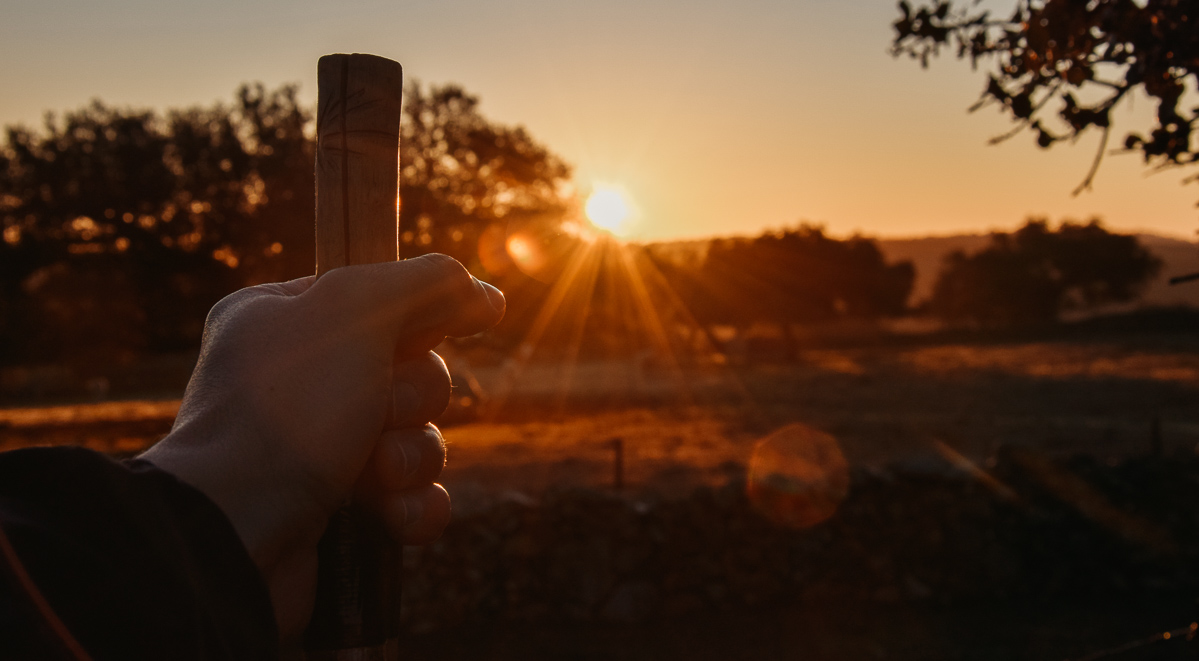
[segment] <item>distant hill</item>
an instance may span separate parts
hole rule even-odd
[[[1146,290],[1141,305],[1172,306],[1182,305],[1199,308],[1199,282],[1170,286],[1167,281],[1170,277],[1199,271],[1199,243],[1149,234],[1138,234],[1139,241],[1164,262],[1163,269]],[[984,248],[989,242],[988,234],[963,234],[902,239],[878,239],[879,246],[890,261],[912,260],[916,269],[916,280],[911,301],[916,302],[926,299],[931,293],[943,258],[954,250],[961,250],[968,253]]]
[[[1134,306],[1187,306],[1199,309],[1199,281],[1173,286],[1168,285],[1168,279],[1174,276],[1199,272],[1199,243],[1151,234],[1138,234],[1139,241],[1165,262],[1161,272],[1149,285],[1142,300]],[[943,258],[953,251],[960,250],[970,253],[980,250],[989,243],[989,234],[960,234],[956,235],[895,239],[877,239],[879,246],[889,261],[911,260],[916,268],[916,278],[911,301],[916,304],[929,297],[940,269]],[[656,254],[680,261],[700,260],[706,252],[708,240],[704,239],[650,244]]]

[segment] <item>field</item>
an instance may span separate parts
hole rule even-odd
[[[1199,337],[1187,334],[1145,333],[1052,341],[967,342],[808,350],[796,362],[732,366],[653,367],[641,361],[546,365],[480,367],[472,371],[488,400],[481,420],[459,415],[442,422],[452,450],[445,480],[471,490],[517,489],[534,494],[553,484],[604,485],[611,479],[612,438],[624,440],[627,482],[632,486],[658,489],[723,479],[735,464],[745,464],[755,442],[771,430],[795,421],[832,433],[853,466],[879,468],[887,464],[931,462],[938,440],[974,461],[984,461],[1002,445],[1030,445],[1055,454],[1085,453],[1112,459],[1147,452],[1155,419],[1166,452],[1191,452],[1199,443]],[[135,454],[167,432],[178,408],[178,393],[157,399],[0,408],[0,450],[29,445],[73,443],[116,454]]]
[[[648,360],[562,365],[508,363],[474,369],[483,402],[444,420],[450,460],[443,479],[454,500],[458,519],[443,542],[406,558],[417,578],[405,595],[413,658],[719,659],[796,657],[825,659],[1078,658],[1189,624],[1197,618],[1194,577],[1177,563],[1194,564],[1192,529],[1198,534],[1199,474],[1194,458],[1199,438],[1199,337],[1191,333],[1122,333],[1067,337],[913,340],[844,348],[812,348],[794,362],[669,367]],[[592,528],[648,525],[631,513],[649,511],[664,538],[651,553],[670,554],[673,523],[713,499],[732,498],[726,509],[739,532],[712,532],[706,545],[736,555],[744,536],[763,558],[781,544],[842,578],[825,583],[808,572],[789,589],[764,584],[725,596],[652,585],[631,577],[660,561],[644,559],[627,573],[600,574],[600,592],[559,593],[541,583],[535,572],[552,567],[557,540],[577,533],[566,574],[590,575],[585,557],[611,540]],[[747,469],[757,441],[793,422],[831,433],[849,463],[854,480],[842,512],[812,530],[773,531],[739,503]],[[0,409],[0,448],[75,442],[118,455],[134,454],[167,432],[179,402],[163,399]],[[1149,560],[1127,540],[1158,521],[1172,532],[1170,561]],[[1176,641],[1138,648],[1118,658],[1192,658],[1195,648]],[[975,570],[970,563],[991,545],[1023,563],[1024,570]],[[1110,490],[1121,479],[1132,485],[1180,484],[1165,500],[1138,501],[1138,489]],[[1029,502],[1036,516],[1010,513],[995,482]],[[1038,486],[1024,487],[1025,477],[1052,465],[1063,472]],[[956,554],[938,555],[905,538],[932,538]],[[463,563],[482,566],[470,585],[454,583]],[[1050,587],[1027,569],[1062,565]],[[621,490],[614,485],[616,439],[622,449]],[[1034,541],[1060,534],[1063,540],[1028,553]],[[730,570],[768,562],[728,559]],[[1061,485],[1102,495],[1064,496]],[[843,566],[858,553],[864,570]],[[1107,584],[1090,595],[1077,586]],[[635,607],[643,593],[652,613]],[[899,514],[868,516],[882,506]],[[544,593],[559,606],[537,605]]]
[[[936,462],[938,440],[979,463],[1003,445],[1030,445],[1055,454],[1082,452],[1112,459],[1147,452],[1155,419],[1166,451],[1192,451],[1199,443],[1199,411],[1193,405],[1199,384],[1199,337],[1145,336],[1084,342],[1043,342],[814,350],[803,353],[800,363],[689,371],[683,374],[616,364],[578,366],[565,402],[561,400],[561,370],[554,366],[535,367],[519,377],[520,389],[508,396],[506,422],[474,422],[455,427],[447,436],[454,445],[447,479],[536,492],[553,483],[605,485],[611,473],[610,438],[624,440],[629,481],[657,489],[686,474],[696,479],[719,479],[733,465],[746,463],[755,442],[770,431],[795,421],[832,433],[853,466],[879,468],[896,463],[913,465]],[[498,369],[477,374],[485,386],[506,381]]]

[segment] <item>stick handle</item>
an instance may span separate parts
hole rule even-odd
[[[318,61],[318,92],[316,170],[316,232],[317,276],[346,265],[398,260],[398,152],[403,70],[397,62],[364,53],[326,55]],[[335,514],[318,546],[318,578],[314,614],[304,637],[308,661],[393,661],[398,658],[400,550],[376,518],[350,501]]]
[[[323,56],[318,63],[318,92],[316,178],[316,217],[317,275],[345,265],[395,261],[398,257],[398,195],[399,129],[401,109],[402,71],[399,63],[377,56],[362,54],[337,54]]]

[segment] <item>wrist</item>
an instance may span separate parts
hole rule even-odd
[[[311,498],[304,489],[294,489],[295,480],[282,479],[278,458],[248,456],[247,449],[255,444],[230,439],[212,440],[210,436],[197,441],[188,424],[178,427],[140,456],[204,494],[222,511],[238,535],[251,559],[266,574],[297,544],[315,543],[320,535],[330,507],[322,507]],[[285,493],[281,485],[294,485]]]

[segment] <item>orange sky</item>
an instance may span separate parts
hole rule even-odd
[[[435,83],[456,82],[482,98],[484,115],[508,123],[519,123],[577,167],[576,183],[585,191],[595,180],[624,186],[641,216],[632,236],[647,240],[762,231],[808,221],[825,224],[831,232],[898,236],[1014,227],[1030,213],[1052,218],[1102,216],[1111,227],[1191,237],[1199,226],[1199,186],[1181,186],[1178,171],[1146,177],[1136,155],[1109,157],[1091,193],[1070,196],[1088,169],[1098,135],[1044,152],[1025,135],[993,148],[985,142],[1008,127],[996,111],[965,112],[983,86],[982,74],[946,58],[926,70],[886,54],[896,10],[892,0],[656,0],[517,0],[500,4],[457,0],[314,2],[216,0],[187,6],[148,0],[71,1],[8,0],[0,28],[0,124],[37,123],[43,111],[76,108],[95,96],[111,104],[162,107],[227,101],[243,81],[299,82],[306,100],[314,98],[316,58],[327,52],[371,51],[403,62],[407,76]],[[1152,107],[1142,99],[1124,115],[1125,126],[1136,128]]]

